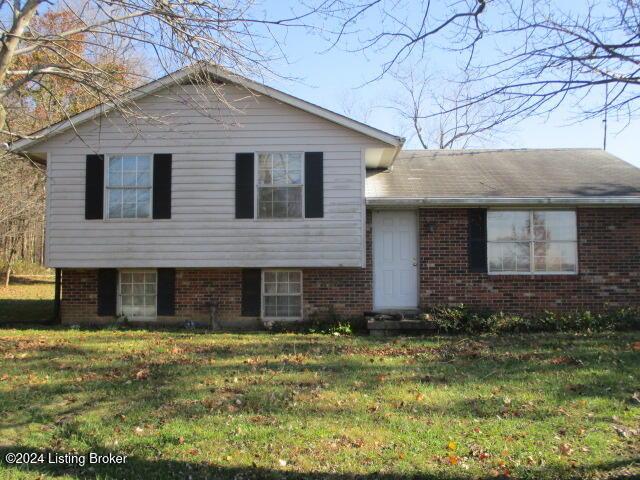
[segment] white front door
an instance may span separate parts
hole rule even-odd
[[[417,261],[418,257],[417,240],[417,220],[415,211],[390,211],[373,211],[373,258],[374,280],[374,309],[409,309],[418,307],[418,278]]]

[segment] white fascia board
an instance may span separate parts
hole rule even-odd
[[[424,198],[401,198],[367,197],[366,202],[367,206],[392,207],[464,206],[534,206],[538,205],[561,206],[577,206],[581,205],[606,206],[640,206],[640,197],[515,197],[511,198],[501,197],[484,197],[480,198],[458,197]]]

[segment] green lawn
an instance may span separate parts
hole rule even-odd
[[[640,403],[632,398],[640,389],[640,333],[584,335],[533,335],[469,338],[453,337],[379,340],[365,337],[271,334],[224,334],[101,330],[42,329],[0,329],[0,458],[14,451],[68,453],[109,452],[129,455],[125,465],[66,468],[59,466],[35,465],[20,468],[0,463],[0,478],[286,478],[425,478],[637,478],[640,473]]]
[[[54,277],[32,276],[22,276],[18,277],[12,276],[9,287],[0,284],[0,324],[16,322],[42,322],[50,319],[53,313],[54,283]]]

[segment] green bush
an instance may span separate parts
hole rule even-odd
[[[511,332],[515,333],[532,332],[555,332],[633,330],[640,329],[640,307],[630,307],[595,313],[587,310],[564,313],[545,312],[540,315],[528,316],[498,312],[491,312],[474,310],[462,304],[450,306],[437,306],[428,310],[430,320],[434,322],[441,333],[466,333],[470,334]]]
[[[363,317],[344,317],[338,314],[332,306],[329,309],[311,314],[306,320],[300,321],[277,321],[271,322],[266,326],[270,331],[278,333],[312,333],[331,334],[350,335],[357,332],[366,331],[366,323]]]

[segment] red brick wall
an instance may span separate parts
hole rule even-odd
[[[361,315],[366,311],[372,310],[372,223],[371,212],[367,210],[366,223],[365,251],[366,257],[366,268],[343,268],[303,269],[303,291],[304,315],[307,316],[316,312],[327,311],[331,306],[339,315],[350,316],[356,316]]]
[[[65,323],[81,323],[85,322],[89,319],[94,320],[97,315],[97,270],[93,269],[65,269],[62,271],[61,294],[61,307],[60,314]]]
[[[640,209],[632,208],[578,209],[578,275],[536,276],[489,275],[467,272],[467,209],[421,209],[419,213],[420,245],[420,306],[463,303],[474,307],[525,313],[546,310],[564,311],[578,309],[602,310],[607,308],[640,303]]]
[[[176,316],[205,320],[209,318],[211,305],[216,304],[216,318],[226,320],[232,320],[240,317],[241,307],[241,289],[242,269],[176,269]]]

